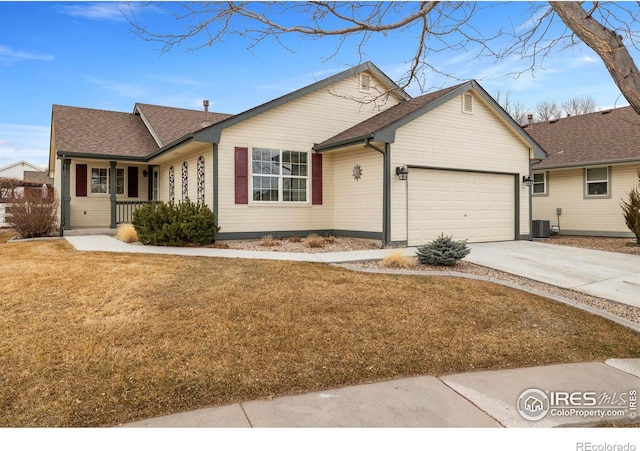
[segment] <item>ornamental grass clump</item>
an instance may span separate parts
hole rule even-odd
[[[425,264],[441,266],[451,266],[470,253],[470,249],[466,246],[467,240],[455,241],[450,236],[446,236],[442,235],[429,243],[422,246],[418,247],[416,254],[420,263]]]
[[[135,229],[132,224],[125,223],[127,224],[120,224],[117,229],[116,234],[116,238],[126,243],[132,243],[138,241],[137,233]]]
[[[412,264],[412,258],[403,255],[402,251],[397,250],[391,252],[382,259],[381,266],[386,268],[399,269],[406,269],[411,268]]]

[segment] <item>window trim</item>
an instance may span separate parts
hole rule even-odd
[[[110,196],[110,185],[111,177],[110,173],[111,169],[110,167],[93,166],[89,168],[87,180],[89,186],[88,189],[88,196]],[[107,172],[106,179],[106,193],[98,192],[93,192],[93,182],[92,184],[94,170],[104,170]],[[122,171],[123,192],[118,194],[116,191],[116,196],[122,196],[126,197],[127,191],[127,171],[122,167],[116,167],[116,190],[117,188],[117,175],[119,171]]]
[[[248,188],[250,195],[250,204],[263,206],[270,205],[288,206],[299,205],[310,205],[311,201],[310,182],[311,178],[310,174],[311,170],[311,157],[309,151],[302,151],[278,148],[272,148],[260,146],[252,146],[249,148],[250,154],[248,159],[250,184]],[[279,174],[270,174],[254,173],[253,168],[253,154],[256,149],[274,151],[279,151]],[[270,201],[256,200],[254,197],[254,177],[261,177],[277,178],[278,194],[278,201]],[[283,174],[283,155],[286,151],[306,155],[306,175],[302,176],[296,175],[290,175]],[[284,199],[284,178],[291,178],[304,180],[305,186],[304,190],[305,194],[305,201],[287,200]]]
[[[545,170],[544,172],[533,172],[532,176],[533,180],[532,189],[532,195],[539,197],[549,196],[548,187],[548,174]],[[541,184],[543,185],[543,192],[537,193],[535,191],[535,186]],[[535,175],[543,175],[543,182],[535,182]]]
[[[585,167],[583,171],[583,190],[584,199],[610,199],[612,191],[611,182],[611,166],[594,166],[592,167]],[[588,171],[594,169],[602,169],[605,168],[607,173],[607,180],[588,180]],[[604,194],[589,194],[589,183],[601,183],[606,181],[607,187],[607,192]]]

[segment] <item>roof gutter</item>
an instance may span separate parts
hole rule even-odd
[[[587,162],[570,163],[566,164],[545,166],[538,166],[534,163],[532,170],[566,169],[579,168],[590,166],[616,165],[620,165],[636,163],[640,163],[640,158],[636,157],[629,158],[614,160],[593,161]]]
[[[112,161],[116,160],[121,161],[146,162],[146,157],[138,157],[118,155],[101,154],[97,154],[74,152],[57,151],[57,155],[59,159],[74,158],[99,160]]]

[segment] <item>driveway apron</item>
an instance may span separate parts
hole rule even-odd
[[[571,289],[587,294],[637,307],[640,307],[640,256],[527,241],[509,241],[507,242],[479,243],[469,244],[471,252],[464,260],[477,264],[560,287]]]

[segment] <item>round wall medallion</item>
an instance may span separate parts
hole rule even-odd
[[[362,174],[362,169],[359,164],[356,164],[353,169],[353,176],[356,181],[357,181],[361,178]]]

